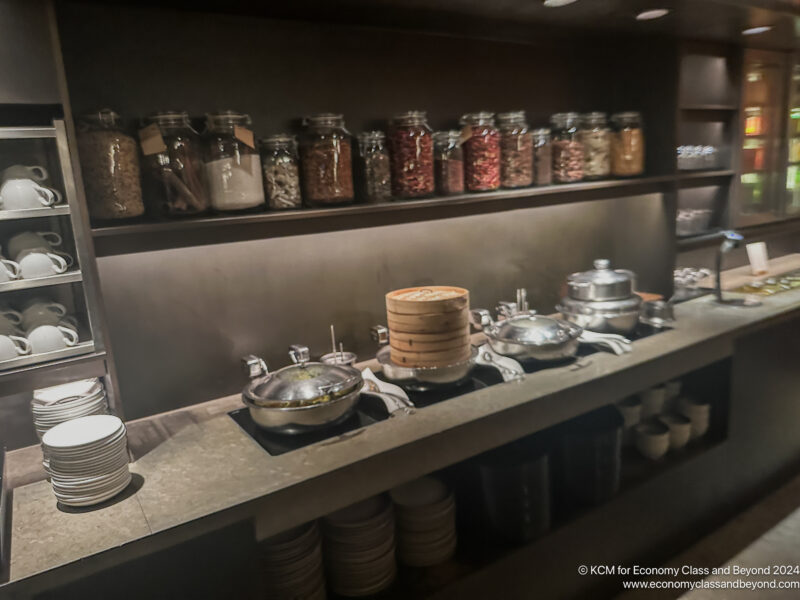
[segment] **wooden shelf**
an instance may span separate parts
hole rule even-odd
[[[76,270],[60,274],[45,277],[30,279],[22,279],[5,282],[0,283],[0,294],[7,292],[45,287],[82,281],[82,274],[80,270]]]
[[[92,230],[97,256],[104,256],[181,247],[213,244],[245,240],[325,232],[404,223],[442,219],[541,206],[614,198],[634,195],[670,191],[674,182],[673,176],[659,176],[629,179],[586,182],[440,197],[424,200],[398,201],[376,204],[362,204],[340,207],[254,213],[163,222],[142,223],[97,227]]]
[[[734,105],[724,104],[689,104],[680,106],[680,110],[685,111],[738,111],[739,107]]]
[[[65,205],[61,205],[53,207],[47,207],[19,210],[0,210],[0,221],[14,221],[33,218],[50,217],[65,215],[70,214],[69,206]]]

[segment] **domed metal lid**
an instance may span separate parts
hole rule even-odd
[[[630,298],[634,293],[635,275],[632,271],[619,269],[615,270],[610,268],[610,261],[606,259],[596,259],[594,263],[594,270],[575,273],[569,276],[567,280],[568,292],[569,297],[580,300],[601,301]]]
[[[519,314],[494,323],[491,327],[484,329],[484,333],[488,336],[498,340],[533,346],[543,346],[552,344],[561,345],[581,335],[582,328],[572,323],[531,313],[529,314]]]
[[[308,361],[308,349],[302,346],[291,346],[290,355],[295,364],[283,368],[273,373],[264,374],[264,370],[259,369],[250,372],[257,377],[242,391],[245,397],[259,406],[274,407],[297,407],[327,402],[355,391],[363,385],[361,373],[355,368],[346,365],[328,364]]]

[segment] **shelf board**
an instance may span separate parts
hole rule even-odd
[[[0,389],[3,396],[31,391],[42,387],[46,387],[73,380],[106,375],[106,353],[102,351],[95,351],[93,342],[88,342],[77,346],[60,351],[60,356],[51,358],[48,362],[40,362],[33,364],[20,364],[0,370]],[[14,359],[15,363],[21,359]],[[5,361],[2,365],[12,361]],[[38,355],[40,360],[43,355]],[[32,356],[22,358],[34,358]]]
[[[0,127],[0,139],[31,139],[52,138],[56,138],[56,131],[54,127]]]
[[[354,229],[376,226],[442,219],[541,206],[612,198],[670,191],[674,182],[674,176],[664,175],[650,177],[586,182],[479,193],[464,194],[421,200],[398,201],[375,204],[360,204],[342,207],[254,213],[149,223],[142,223],[97,227],[92,230],[97,255],[102,256],[275,237]]]
[[[679,110],[686,111],[738,111],[739,107],[735,105],[725,104],[689,104],[685,105],[681,105]]]
[[[0,221],[12,221],[35,218],[61,216],[70,214],[70,209],[68,205],[58,205],[60,206],[17,210],[0,210]]]
[[[716,170],[680,171],[677,176],[679,185],[683,188],[690,187],[698,187],[706,185],[719,185],[729,183],[731,178],[735,175],[735,171],[727,169],[720,169]]]
[[[61,274],[32,279],[22,279],[5,282],[0,283],[0,294],[7,292],[45,287],[82,281],[82,274],[80,270],[75,270]]]
[[[59,361],[63,359],[94,352],[95,348],[93,340],[85,342],[80,342],[73,346],[50,352],[26,355],[12,359],[0,361],[0,382],[7,374],[14,373],[18,368],[54,361]]]

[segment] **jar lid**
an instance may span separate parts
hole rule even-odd
[[[499,124],[513,124],[524,123],[526,120],[526,113],[522,110],[517,111],[512,111],[500,113],[497,114],[497,120]]]
[[[607,114],[603,112],[591,112],[582,114],[580,118],[583,125],[589,125],[594,126],[601,125],[605,125],[607,121]]]
[[[381,142],[386,139],[386,135],[383,131],[377,130],[372,131],[368,131],[362,132],[358,134],[358,138],[359,142],[366,143],[370,143]]]
[[[551,123],[557,128],[562,128],[560,129],[576,127],[579,121],[580,115],[576,112],[564,112],[551,115]]]
[[[277,146],[281,146],[292,145],[296,143],[296,137],[290,134],[282,133],[268,136],[259,140],[260,145],[272,147]]]
[[[457,130],[449,130],[447,131],[438,131],[434,132],[433,137],[435,143],[443,145],[446,144],[458,144],[460,140],[461,132]]]
[[[551,129],[549,128],[537,128],[532,131],[533,136],[547,136],[551,135]]]
[[[613,122],[621,124],[638,124],[641,120],[641,114],[636,111],[627,111],[613,114],[611,118]]]
[[[158,111],[147,117],[146,121],[150,123],[157,123],[161,127],[186,127],[191,128],[191,123],[188,112],[184,111]]]
[[[318,113],[307,116],[303,119],[303,125],[313,127],[344,127],[344,119],[343,114],[335,113]]]
[[[494,113],[489,111],[477,111],[479,112],[466,113],[461,117],[460,122],[463,125],[494,125]]]
[[[229,128],[235,126],[249,126],[252,122],[248,114],[230,110],[224,110],[206,114],[206,126],[211,130],[222,128]]]
[[[623,299],[628,298],[633,295],[635,276],[633,272],[626,270],[612,270],[608,259],[598,259],[594,261],[594,270],[574,273],[567,278],[568,294],[571,298],[580,300],[601,301]]]
[[[81,121],[95,125],[107,127],[114,127],[118,126],[121,119],[120,115],[112,109],[104,108],[94,112],[85,114],[80,117]]]
[[[426,111],[412,110],[396,114],[390,119],[390,123],[397,125],[417,125],[424,124],[427,119],[427,115]]]

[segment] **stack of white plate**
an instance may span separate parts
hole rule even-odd
[[[111,415],[91,415],[68,421],[55,426],[43,435],[42,442],[45,469],[48,473],[56,497],[62,504],[72,506],[87,506],[102,502],[118,494],[129,484],[131,477],[128,467],[127,438],[125,426],[119,418]]]
[[[424,477],[392,489],[390,495],[395,506],[396,529],[398,558],[404,564],[414,567],[424,567],[436,565],[446,561],[454,555],[457,544],[454,496],[445,484],[432,477]]]
[[[323,531],[328,579],[332,591],[341,596],[360,597],[374,594],[391,586],[396,576],[394,522],[391,502],[383,495],[370,498],[329,515],[323,519]]]
[[[266,597],[275,600],[326,600],[326,594],[320,533],[316,522],[312,522],[274,536],[261,543],[261,563]]]
[[[85,416],[99,414],[108,414],[108,404],[103,384],[96,378],[92,378],[68,383],[34,391],[31,406],[36,432],[41,441],[43,434],[56,425],[66,421]]]

